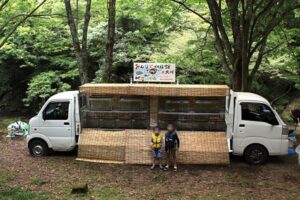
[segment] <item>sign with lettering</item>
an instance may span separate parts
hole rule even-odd
[[[176,70],[175,64],[165,63],[134,63],[134,68],[133,72],[134,74],[133,76],[133,80],[137,82],[175,82],[175,78]]]

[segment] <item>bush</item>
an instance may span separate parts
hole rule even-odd
[[[29,106],[35,104],[42,104],[51,96],[57,93],[65,91],[70,89],[71,85],[65,82],[64,81],[65,74],[62,74],[62,75],[57,72],[53,71],[47,71],[49,72],[44,72],[33,77],[30,82],[29,81],[27,92],[26,90],[27,97],[23,100],[26,106]]]

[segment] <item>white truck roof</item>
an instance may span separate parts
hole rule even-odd
[[[71,98],[79,93],[79,91],[65,91],[67,92],[63,92],[53,95],[52,98],[51,96],[49,100],[58,100],[71,99]]]
[[[235,92],[235,96],[236,96],[238,101],[258,101],[268,104],[266,105],[270,105],[270,102],[269,104],[268,100],[261,96],[253,93],[245,92]]]

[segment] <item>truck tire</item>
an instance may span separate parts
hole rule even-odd
[[[263,164],[267,161],[268,157],[268,152],[264,146],[258,144],[254,144],[246,148],[245,152],[244,153],[244,159],[245,159],[247,163],[254,165],[258,165]]]
[[[29,143],[29,150],[31,155],[35,157],[39,157],[46,156],[49,154],[49,150],[48,146],[44,141],[40,140],[33,140],[33,141]]]

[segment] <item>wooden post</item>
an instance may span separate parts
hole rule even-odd
[[[150,96],[150,127],[154,127],[158,125],[158,97],[156,96]]]

